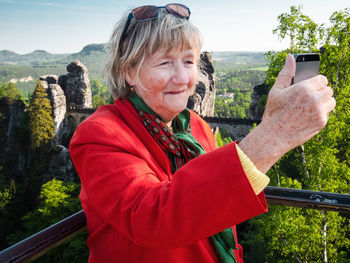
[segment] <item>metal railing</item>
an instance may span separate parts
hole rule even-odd
[[[50,250],[60,245],[68,240],[84,229],[86,225],[86,218],[83,211],[80,211],[75,214],[39,232],[0,252],[0,263],[9,263],[30,262],[46,253]],[[350,195],[304,190],[268,186],[264,191],[268,203],[302,208],[323,210],[328,211],[333,211],[350,214]]]

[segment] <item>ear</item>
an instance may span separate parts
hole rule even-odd
[[[135,86],[136,79],[135,81],[136,72],[135,69],[128,69],[124,74],[124,78],[129,85],[131,86]]]

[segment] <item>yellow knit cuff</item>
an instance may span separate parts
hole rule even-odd
[[[241,164],[245,173],[246,173],[248,179],[256,195],[260,194],[269,183],[270,180],[268,176],[265,175],[265,174],[258,170],[254,164],[245,153],[241,150],[237,144],[236,143],[236,147],[240,160]]]

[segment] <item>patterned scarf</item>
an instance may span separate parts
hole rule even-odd
[[[173,133],[167,126],[162,119],[147,106],[140,97],[138,97],[135,92],[129,99],[134,106],[140,117],[145,127],[157,143],[167,155],[170,160],[173,174],[177,170],[184,164],[190,160],[200,155],[205,153],[205,151],[201,144],[191,135],[190,118],[190,113],[188,109],[186,109],[177,116],[172,122],[172,127]],[[237,249],[232,229],[228,228],[210,237],[210,239],[218,255],[221,263],[237,263],[232,249]]]

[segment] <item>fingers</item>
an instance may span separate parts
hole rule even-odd
[[[296,84],[297,85],[304,85],[311,86],[316,90],[320,90],[326,88],[328,84],[328,80],[325,76],[321,75],[317,75],[317,76],[307,79]]]
[[[293,87],[302,92],[301,96],[304,97],[309,96],[314,105],[320,109],[320,111],[328,115],[329,112],[333,111],[336,104],[335,100],[333,97],[333,91],[328,85],[327,87],[328,82],[327,78],[321,75],[309,79],[299,83],[294,86]]]
[[[321,94],[324,99],[324,100],[328,100],[333,97],[333,91],[330,87],[326,86],[324,87],[322,87],[318,89],[319,93],[320,94]]]
[[[336,104],[336,100],[332,97],[329,102],[328,105],[329,105],[328,112],[329,113],[333,111],[334,111]]]
[[[335,99],[331,96],[333,96],[333,92],[331,88],[326,86],[327,87],[322,87],[318,90],[314,91],[310,93],[311,97],[310,98],[310,107],[312,114],[313,118],[312,118],[310,123],[314,122],[315,126],[314,124],[315,131],[319,131],[327,124],[329,116],[329,113],[334,110],[336,103]]]
[[[333,92],[331,88],[327,86],[327,87],[322,88],[319,90],[318,91],[318,97],[320,101],[324,103],[324,107],[327,114],[332,111],[333,111],[336,105],[336,102],[334,98],[333,97]]]
[[[285,88],[292,84],[292,79],[293,79],[295,74],[295,70],[296,66],[294,57],[290,54],[288,54],[285,64],[283,68],[280,72],[277,78],[274,86],[278,87],[279,88]]]

